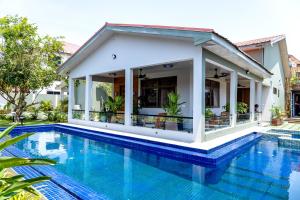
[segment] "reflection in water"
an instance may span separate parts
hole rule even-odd
[[[55,168],[97,191],[102,194],[106,195],[109,199],[140,199],[144,200],[157,199],[163,200],[174,199],[232,199],[233,193],[235,199],[289,199],[299,197],[299,190],[300,152],[295,150],[278,147],[276,140],[262,140],[245,152],[226,164],[217,168],[209,168],[201,166],[169,159],[156,154],[151,154],[144,152],[121,147],[66,134],[55,132],[44,132],[42,133],[37,133],[25,140],[17,144],[17,147],[26,151],[38,157],[46,157],[55,159],[60,163]]]
[[[24,143],[23,148],[24,149],[33,155],[51,158],[52,159],[54,159],[59,163],[64,165],[68,156],[67,153],[65,146],[61,142],[62,138],[62,135],[58,134],[53,133],[55,132],[46,132],[43,134],[35,134],[31,136],[26,139],[26,143]]]

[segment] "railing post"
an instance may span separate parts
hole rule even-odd
[[[86,81],[85,98],[86,98],[85,101],[85,120],[88,121],[90,120],[89,113],[91,107],[92,91],[92,77],[91,75],[87,75],[86,77]]]
[[[127,69],[126,67],[125,72],[125,117],[125,125],[129,126],[132,125],[131,112],[132,114],[133,106],[133,70],[129,68]]]
[[[70,76],[69,79],[69,84],[68,88],[69,92],[68,98],[69,96],[68,103],[68,120],[72,119],[73,118],[72,114],[72,110],[74,105],[74,81]]]

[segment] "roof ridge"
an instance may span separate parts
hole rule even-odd
[[[283,40],[285,38],[287,37],[283,34],[279,34],[281,35],[276,35],[272,36],[264,37],[248,40],[243,41],[234,43],[238,46],[246,46],[256,44],[265,43],[269,42],[278,41],[275,39],[280,39],[281,36]]]
[[[105,26],[111,26],[128,27],[146,28],[163,29],[180,30],[185,31],[189,31],[206,32],[214,32],[214,29],[208,28],[193,27],[177,26],[173,26],[159,25],[141,24],[137,24],[119,23],[111,23],[107,22],[106,21]]]

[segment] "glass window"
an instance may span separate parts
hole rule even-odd
[[[274,87],[273,90],[273,94],[276,95],[277,95],[277,88]]]
[[[167,97],[168,93],[177,91],[176,90],[177,82],[177,77],[166,77],[162,78],[150,79],[142,80],[141,83],[141,93],[140,102],[142,107],[153,108],[162,108],[167,102]]]
[[[216,81],[206,79],[205,84],[205,106],[208,107],[219,107],[220,91],[220,83]]]
[[[47,94],[54,95],[60,95],[60,92],[58,91],[47,91]]]

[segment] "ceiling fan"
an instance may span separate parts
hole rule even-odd
[[[139,69],[139,73],[138,78],[141,79],[146,79],[146,74],[144,74],[142,73],[142,69]]]
[[[221,73],[219,76],[218,71],[218,69],[217,68],[213,69],[215,70],[215,75],[212,77],[206,77],[208,78],[212,78],[217,79],[228,76],[230,74],[226,73]]]

